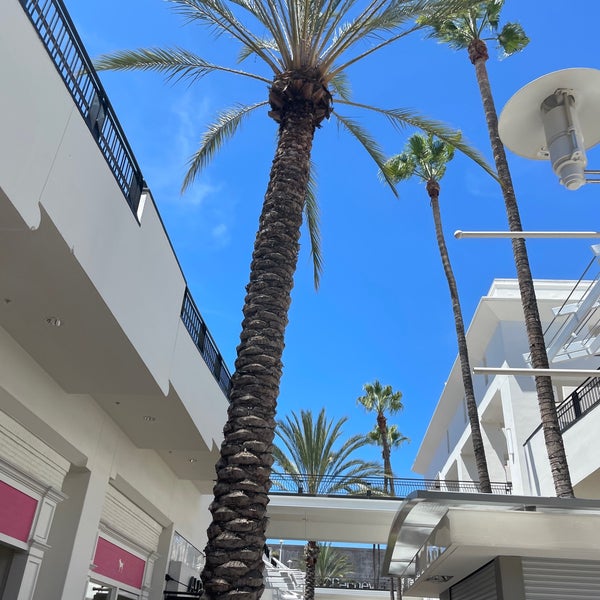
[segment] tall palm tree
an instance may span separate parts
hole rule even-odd
[[[320,273],[318,217],[310,184],[311,149],[315,132],[332,114],[344,128],[357,139],[381,168],[385,159],[378,145],[359,123],[333,109],[333,98],[338,105],[375,111],[400,130],[407,124],[433,131],[443,139],[452,138],[454,131],[405,109],[384,110],[351,101],[345,74],[348,67],[422,27],[414,22],[418,14],[446,14],[472,4],[474,0],[356,0],[167,0],[188,23],[206,25],[214,34],[227,34],[240,46],[240,61],[251,57],[258,72],[245,71],[238,66],[217,65],[183,48],[154,48],[115,52],[94,62],[99,69],[158,71],[171,80],[194,82],[213,72],[232,74],[258,84],[257,90],[269,90],[266,99],[225,110],[207,130],[196,153],[191,158],[182,189],[187,189],[224,143],[230,138],[249,115],[268,107],[268,114],[277,125],[277,141],[253,252],[228,412],[211,509],[212,523],[207,532],[206,563],[202,576],[207,595],[232,600],[255,600],[263,590],[262,561],[277,398],[281,379],[284,337],[298,256],[301,223],[306,209],[315,267],[315,283]],[[491,172],[480,155],[463,144],[459,147]]]
[[[364,461],[354,456],[356,451],[366,444],[365,435],[355,435],[342,442],[342,429],[348,418],[344,417],[336,421],[328,419],[323,408],[315,421],[310,410],[300,412],[300,417],[294,412],[283,421],[278,421],[276,431],[277,441],[273,453],[278,467],[295,478],[302,485],[305,492],[311,494],[330,494],[341,491],[351,491],[357,484],[361,485],[365,478],[381,474],[381,467],[377,463]],[[317,541],[309,540],[305,548],[305,600],[314,600],[314,592],[316,580],[316,566],[319,554],[319,545]]]
[[[429,135],[416,134],[410,137],[403,152],[389,159],[385,166],[388,175],[396,182],[403,181],[415,176],[425,182],[426,190],[430,200],[439,252],[450,293],[458,346],[458,351],[467,410],[470,425],[472,442],[478,475],[480,492],[492,493],[472,377],[464,323],[456,281],[448,253],[443,230],[439,203],[440,181],[445,174],[447,165],[454,155],[454,147]]]
[[[376,412],[376,426],[380,433],[380,440],[382,448],[382,453],[384,469],[384,493],[388,493],[393,496],[395,492],[393,478],[394,477],[391,462],[391,454],[389,440],[387,418],[386,414],[393,415],[403,409],[403,405],[401,401],[402,395],[401,391],[394,392],[391,385],[383,386],[377,379],[372,383],[367,383],[362,387],[366,394],[357,398],[357,402],[364,407],[367,412]]]
[[[453,18],[423,17],[420,21],[433,27],[433,36],[457,49],[467,49],[470,60],[474,67],[483,105],[496,167],[504,199],[510,232],[522,232],[521,219],[505,152],[498,130],[498,119],[486,66],[489,57],[486,40],[495,40],[506,56],[524,49],[529,41],[519,23],[507,23],[499,30],[500,14],[505,0],[487,0]],[[558,420],[551,378],[547,376],[536,376],[535,382],[546,446],[557,497],[574,497],[567,460]],[[549,365],[529,261],[524,238],[513,238],[512,244],[528,339],[532,366],[537,369],[548,369]]]

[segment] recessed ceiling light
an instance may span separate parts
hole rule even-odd
[[[52,316],[46,318],[46,324],[50,326],[56,327],[60,327],[62,323],[61,322],[60,318]]]
[[[142,418],[146,421],[149,422],[154,422],[156,421],[156,417],[150,415],[146,415]]]

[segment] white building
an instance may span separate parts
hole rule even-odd
[[[188,292],[184,278],[150,194],[102,90],[84,58],[85,53],[60,2],[3,0],[0,5],[0,345],[0,597],[7,600],[162,599],[166,573],[187,585],[191,576],[198,577],[206,538],[215,462],[227,408],[228,372]]]
[[[493,375],[474,375],[475,391],[491,480],[510,482],[514,494],[544,496],[555,495],[545,447],[533,376]],[[546,339],[552,368],[593,370],[600,367],[600,357],[596,356],[599,315],[596,315],[597,283],[585,281],[576,286],[576,281],[537,281],[535,287],[542,321],[547,332]],[[453,367],[418,452],[413,470],[431,479],[477,481],[477,476],[458,358]],[[475,367],[498,367],[527,368],[528,345],[517,282],[513,280],[495,280],[487,296],[482,298],[476,310],[467,334],[471,365]],[[576,497],[600,498],[600,458],[589,452],[595,442],[600,423],[600,411],[592,410],[600,397],[600,380],[569,377],[553,377],[556,401]],[[557,320],[554,315],[559,309],[561,315]]]
[[[600,411],[594,410],[600,400],[600,379],[566,376],[552,376],[566,452],[576,499],[556,499],[545,446],[533,376],[498,373],[474,376],[475,391],[491,480],[505,480],[513,495],[464,494],[456,480],[477,481],[477,477],[458,361],[454,364],[417,455],[413,470],[438,481],[440,490],[412,493],[399,509],[390,530],[383,572],[401,577],[405,597],[423,597],[447,600],[552,600],[589,600],[600,597],[600,458],[596,450]],[[598,301],[600,286],[598,277],[591,281],[537,281],[535,286],[552,369],[596,370],[600,365],[597,354],[600,337]],[[496,280],[477,308],[467,334],[472,367],[527,369],[528,345],[517,281]]]

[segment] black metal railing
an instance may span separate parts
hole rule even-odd
[[[200,352],[210,370],[224,393],[228,398],[231,387],[231,375],[197,307],[188,289],[186,287],[181,313],[181,318],[196,346]]]
[[[564,400],[557,408],[557,415],[561,432],[563,432],[571,426],[578,420],[596,406],[600,401],[600,378],[590,378],[585,381]]]
[[[19,0],[30,19],[63,81],[91,132],[116,180],[131,210],[136,218],[142,190],[145,186],[141,171],[89,57],[64,5],[62,0]]]
[[[273,472],[271,476],[272,487],[269,494],[303,494],[315,496],[341,496],[364,497],[379,499],[390,498],[394,499],[403,498],[412,492],[420,490],[435,491],[451,491],[467,493],[481,493],[479,483],[471,481],[444,481],[423,479],[393,478],[391,489],[389,479],[386,485],[383,477],[371,477],[363,478],[359,481],[348,483],[346,478],[341,477],[300,474],[295,475]],[[492,493],[506,495],[512,493],[512,484],[508,482],[491,482]]]

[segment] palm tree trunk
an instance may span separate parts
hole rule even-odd
[[[308,541],[306,548],[306,555],[305,562],[306,566],[305,581],[304,600],[314,600],[316,580],[316,564],[320,549],[316,541]]]
[[[467,410],[470,425],[472,442],[478,475],[480,492],[492,493],[478,411],[473,384],[465,330],[456,281],[451,265],[443,232],[439,204],[439,195],[440,187],[438,182],[430,179],[427,183],[427,191],[430,198],[438,246],[450,293],[458,345],[458,349],[462,378],[465,394]]]
[[[232,600],[257,600],[264,589],[262,573],[262,553],[267,523],[266,512],[271,473],[276,404],[282,370],[281,359],[284,347],[284,336],[299,248],[300,229],[309,175],[314,123],[309,103],[297,103],[281,121],[277,146],[255,242],[249,282],[243,310],[244,317],[233,378],[227,422],[225,426],[220,458],[216,465],[217,481],[211,506],[212,522],[207,532],[206,563],[202,578],[208,597]]]
[[[522,227],[518,207],[506,156],[498,131],[498,121],[486,66],[488,56],[486,44],[481,40],[476,40],[469,45],[469,56],[474,66],[483,104],[496,167],[500,181],[506,209],[510,231],[515,232],[522,231]],[[574,497],[566,455],[558,420],[551,378],[547,376],[536,376],[535,381],[541,418],[546,446],[557,497]],[[512,245],[530,350],[532,367],[538,369],[548,369],[549,365],[538,307],[524,238],[513,238]]]
[[[382,455],[384,466],[384,492],[388,493],[392,496],[395,496],[395,489],[393,479],[393,473],[391,465],[391,453],[388,438],[387,420],[384,414],[380,412],[377,417],[377,423],[381,437],[382,449]]]

